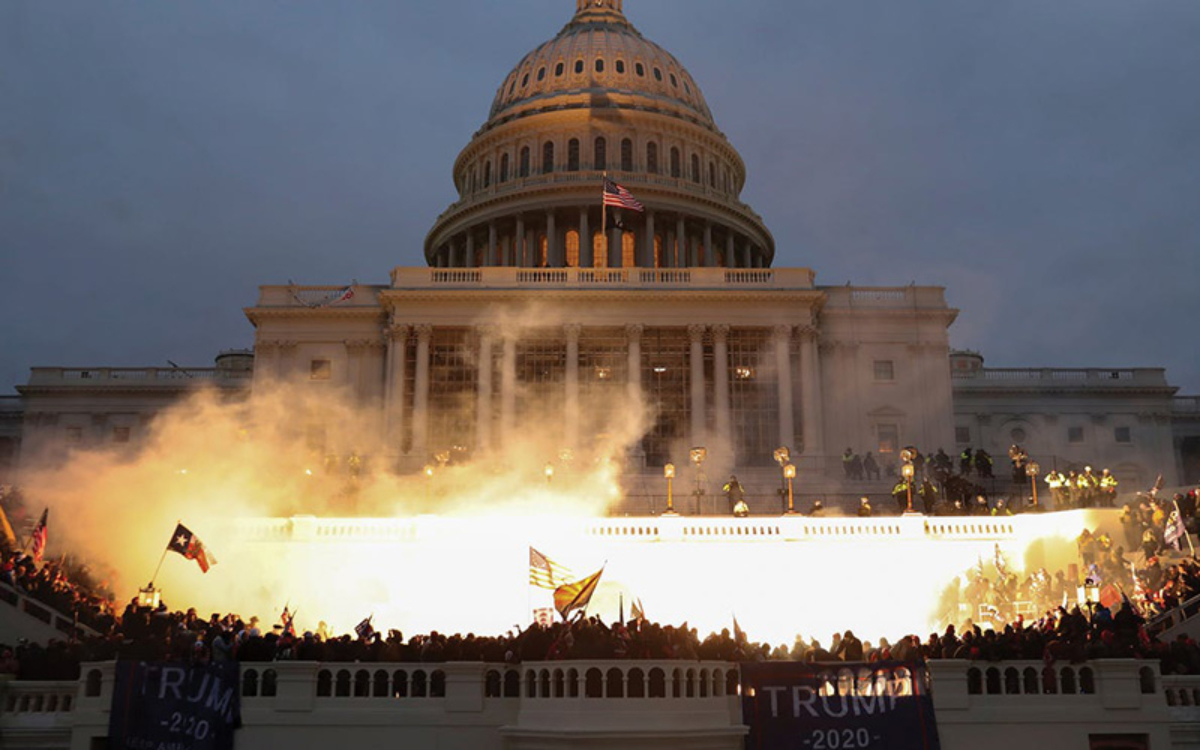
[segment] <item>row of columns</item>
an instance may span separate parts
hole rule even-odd
[[[791,446],[795,440],[793,392],[792,343],[794,333],[799,333],[804,447],[807,454],[821,454],[823,421],[818,336],[815,327],[778,326],[773,329],[779,410],[779,445]],[[392,445],[399,444],[407,412],[403,399],[407,362],[407,343],[413,334],[416,338],[416,365],[412,411],[412,454],[428,454],[429,396],[429,354],[434,326],[397,324],[389,327],[385,403],[387,438]],[[718,434],[731,435],[731,413],[728,350],[729,325],[689,325],[690,439],[695,446],[707,443],[707,412],[704,361],[704,339],[711,332],[714,357],[714,426]],[[516,407],[516,336],[503,335],[496,326],[486,325],[478,328],[479,375],[477,381],[477,447],[485,451],[492,447],[493,351],[499,338],[502,346],[500,373],[500,436],[514,435]],[[584,327],[574,323],[563,326],[566,347],[565,416],[567,445],[578,446],[580,438],[579,381],[579,343]],[[627,395],[631,400],[642,398],[642,324],[630,324],[625,327],[628,363]]]
[[[523,213],[513,220],[511,234],[501,229],[496,220],[487,223],[487,245],[482,257],[483,266],[540,267],[540,234],[533,223],[528,223]],[[717,262],[713,223],[705,221],[701,230],[689,233],[689,222],[681,215],[676,215],[674,224],[662,237],[664,252],[661,267],[715,267]],[[561,233],[558,211],[546,210],[542,221],[537,223],[547,238],[545,265],[551,267],[567,266],[565,234],[568,229],[576,229],[579,237],[579,267],[594,268],[595,261],[589,208],[582,208],[576,223],[563,225]],[[433,260],[434,268],[470,268],[478,266],[475,240],[480,227],[469,227],[437,250]],[[764,252],[730,228],[724,228],[725,267],[762,268],[767,264]],[[656,213],[648,208],[644,213],[641,237],[636,246],[634,266],[646,268],[655,268]],[[608,236],[606,266],[611,268],[623,267],[623,230],[613,227]]]

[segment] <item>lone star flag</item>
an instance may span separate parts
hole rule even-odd
[[[571,571],[553,561],[535,549],[530,546],[529,550],[530,560],[530,585],[553,590],[572,577]]]
[[[604,186],[604,205],[619,208],[624,208],[638,212],[644,212],[644,206],[625,188],[605,177]]]
[[[598,585],[603,572],[603,568],[595,574],[579,581],[558,587],[554,593],[555,608],[565,620],[569,613],[577,609],[585,610]]]
[[[168,550],[176,552],[187,559],[196,561],[204,573],[208,572],[209,568],[217,562],[215,558],[206,549],[200,540],[182,524],[178,524],[168,546]]]
[[[35,561],[41,561],[48,539],[48,508],[44,510],[39,521],[32,534],[32,555]]]

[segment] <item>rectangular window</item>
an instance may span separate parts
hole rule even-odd
[[[876,360],[874,363],[874,379],[877,381],[894,381],[894,361],[890,360]]]
[[[310,370],[310,379],[316,381],[327,381],[332,379],[332,365],[331,360],[325,359],[315,359],[311,361]]]
[[[968,444],[971,442],[970,433],[970,428],[967,426],[956,426],[955,431],[955,439],[958,444]]]
[[[1081,443],[1084,441],[1083,428],[1078,426],[1068,428],[1068,442],[1075,444]]]
[[[878,453],[883,454],[891,454],[896,452],[898,448],[899,438],[898,426],[893,424],[881,424],[877,426],[878,442]]]
[[[1132,443],[1131,428],[1127,426],[1119,426],[1115,428],[1114,432],[1115,442],[1123,444],[1127,444]]]
[[[118,426],[113,428],[112,439],[114,443],[128,443],[130,440],[131,432],[129,427],[125,426]]]

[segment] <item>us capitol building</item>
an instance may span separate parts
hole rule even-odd
[[[345,389],[361,410],[359,433],[378,436],[375,460],[399,471],[415,471],[452,446],[481,456],[536,423],[548,442],[583,456],[619,427],[614,404],[646,404],[647,425],[625,455],[625,476],[632,493],[670,461],[686,464],[689,448],[705,446],[714,479],[735,471],[750,488],[779,486],[774,449],[788,446],[814,491],[838,491],[842,451],[873,452],[885,468],[904,444],[956,455],[965,447],[986,447],[1000,464],[1010,443],[1020,443],[1046,466],[1105,465],[1130,485],[1149,483],[1161,471],[1169,483],[1200,480],[1200,406],[1195,398],[1178,398],[1161,369],[985,369],[980,354],[951,351],[948,332],[957,315],[939,286],[820,287],[809,268],[778,267],[776,242],[761,216],[739,198],[747,177],[744,160],[718,127],[697,82],[672,55],[642,36],[624,16],[620,0],[579,1],[576,14],[555,37],[526,54],[501,81],[486,121],[454,161],[453,179],[460,197],[435,220],[423,246],[427,267],[393,269],[388,285],[266,286],[246,314],[255,328],[254,352],[227,352],[213,369],[37,367],[15,397],[0,398],[0,471],[15,475],[19,457],[63,453],[63,446],[138,441],[154,414],[204,382],[236,394],[278,378],[316,389]],[[629,190],[646,210],[601,208],[604,175]],[[323,450],[345,453],[354,446],[322,444],[325,424],[304,424]]]

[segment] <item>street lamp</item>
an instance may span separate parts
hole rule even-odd
[[[901,471],[906,481],[907,495],[907,507],[906,514],[910,514],[914,513],[912,502],[912,484],[915,473],[915,469],[911,461],[906,461],[903,465]]]
[[[547,463],[544,468],[544,472],[548,486],[552,481],[554,474],[554,468],[551,463]]]
[[[787,481],[787,511],[786,515],[795,515],[793,488],[793,480],[795,479],[797,472],[795,465],[789,462],[783,466],[783,475]]]
[[[1040,465],[1035,461],[1029,461],[1025,468],[1026,475],[1030,478],[1032,490],[1032,503],[1035,508],[1038,506],[1037,487],[1037,478],[1040,473]]]
[[[672,463],[667,463],[664,467],[664,477],[667,482],[667,509],[664,515],[677,515],[673,506],[673,480],[676,474],[676,466]]]
[[[700,515],[702,498],[705,493],[705,487],[707,478],[702,468],[707,456],[707,449],[704,447],[692,447],[689,452],[689,459],[693,466],[695,487],[693,493],[695,500],[695,513]]]
[[[423,469],[423,472],[426,478],[426,496],[427,502],[431,499],[432,489],[432,484],[435,472],[434,466],[430,464],[426,464]]]

